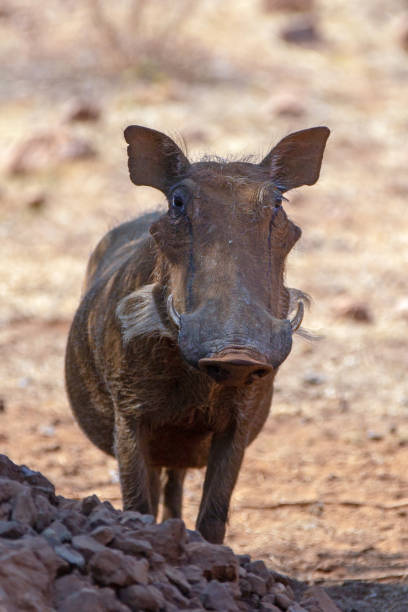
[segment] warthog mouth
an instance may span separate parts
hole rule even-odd
[[[293,318],[289,320],[292,332],[295,333],[299,328],[303,320],[304,312],[304,304],[302,300],[298,298],[297,305],[297,309],[295,314]],[[173,297],[171,293],[167,299],[167,309],[168,315],[170,319],[179,330],[181,323],[181,316],[178,312],[174,305]]]

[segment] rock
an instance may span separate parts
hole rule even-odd
[[[194,583],[198,583],[202,580],[203,576],[203,574],[201,568],[195,565],[184,565],[181,569],[183,570],[182,571],[189,583],[194,584]]]
[[[202,601],[205,608],[221,612],[238,612],[239,608],[226,587],[226,585],[215,580],[211,580],[206,587],[202,596]]]
[[[109,544],[113,540],[114,536],[114,532],[110,527],[106,526],[101,526],[96,528],[92,531],[90,535],[97,541],[104,545]]]
[[[88,518],[88,524],[91,529],[101,526],[108,526],[115,522],[115,519],[110,510],[106,507],[101,504],[101,505],[93,509]]]
[[[82,500],[81,504],[80,511],[87,516],[89,516],[92,511],[97,507],[101,505],[101,501],[99,499],[96,495],[92,495],[87,497]]]
[[[75,510],[63,509],[59,514],[59,518],[70,531],[74,535],[79,535],[85,528],[87,521],[86,517],[81,513]]]
[[[88,159],[96,156],[96,152],[89,142],[65,130],[58,130],[45,132],[32,135],[27,138],[18,144],[12,154],[8,164],[8,172],[12,175],[21,175],[55,167],[59,163],[67,161],[72,161]]]
[[[264,582],[268,582],[271,576],[269,571],[265,564],[263,560],[257,560],[247,564],[246,569],[247,571],[252,573],[262,578]]]
[[[99,120],[101,112],[100,107],[96,104],[90,101],[80,100],[71,100],[69,103],[65,112],[65,121],[70,122],[87,122]]]
[[[24,204],[25,206],[33,211],[39,211],[43,208],[46,203],[47,199],[47,194],[43,191],[36,191],[29,194],[25,197]]]
[[[124,535],[119,535],[115,536],[111,544],[113,548],[119,549],[123,552],[127,554],[143,555],[147,557],[151,556],[153,552],[153,548],[151,544],[147,540],[139,539],[139,532],[129,532]]]
[[[248,571],[246,579],[249,583],[251,588],[251,592],[255,593],[261,597],[266,594],[267,590],[265,581],[259,576]]]
[[[69,597],[72,593],[80,591],[83,588],[93,586],[89,577],[79,574],[75,571],[57,579],[54,584],[55,600],[58,609],[63,600]]]
[[[36,489],[45,493],[55,499],[55,488],[53,484],[39,472],[31,470],[31,469],[24,465],[20,467],[21,472],[23,475],[23,482],[30,485]]]
[[[305,599],[298,603],[287,579],[268,569],[263,561],[251,561],[249,555],[236,556],[229,547],[207,543],[198,532],[187,531],[181,519],[171,519],[160,525],[152,524],[150,516],[132,512],[120,513],[109,503],[100,501],[95,495],[78,501],[55,496],[53,485],[40,474],[25,467],[16,466],[6,458],[0,456],[0,524],[0,609],[12,612],[93,611],[121,612],[136,610],[176,612],[183,609],[201,611],[205,608],[225,611],[302,612],[338,612],[324,591],[309,591]]]
[[[130,556],[117,551],[106,548],[105,550],[96,553],[91,559],[89,563],[89,569],[95,581],[103,585],[126,586],[136,583],[143,584],[147,584],[148,580],[148,563],[146,559],[137,560]]]
[[[314,0],[263,0],[263,9],[266,13],[279,11],[286,12],[304,12],[313,11],[315,3]]]
[[[28,531],[27,526],[19,522],[10,520],[11,521],[0,521],[0,537],[4,538],[13,539],[17,539],[23,536]]]
[[[236,581],[238,578],[238,563],[231,549],[227,546],[210,544],[206,542],[192,542],[187,545],[187,555],[189,562],[201,568],[204,576],[208,581],[213,579],[223,581]]]
[[[59,612],[129,612],[129,608],[119,602],[113,590],[108,588],[99,589],[95,587],[83,587],[80,591],[72,593],[68,598],[64,600],[62,604],[59,608]]]
[[[64,542],[70,542],[72,538],[72,534],[67,528],[64,524],[59,521],[55,521],[41,533],[51,545],[57,545]]]
[[[316,45],[322,42],[322,39],[317,27],[316,21],[314,17],[310,15],[307,15],[295,18],[282,28],[280,32],[280,37],[288,43],[306,46]]]
[[[319,373],[313,372],[308,372],[303,378],[303,382],[308,385],[315,386],[321,385],[325,383],[327,379],[324,375]]]
[[[24,612],[38,611],[51,612],[52,608],[51,594],[57,566],[49,563],[51,557],[44,552],[43,547],[49,548],[45,542],[39,543],[37,549],[33,549],[30,541],[22,541],[13,543],[12,549],[6,545],[0,544],[0,583],[2,590],[2,598],[9,601],[5,610]],[[44,565],[44,559],[48,560]],[[50,548],[51,555],[53,554]]]
[[[85,561],[84,557],[70,546],[65,544],[58,544],[54,549],[55,553],[72,566],[81,569],[85,568]]]
[[[18,494],[24,491],[25,487],[20,483],[9,479],[5,477],[0,477],[0,502],[7,501],[11,500],[12,501],[16,498]]]
[[[278,607],[279,607],[284,610],[287,610],[290,605],[291,605],[292,601],[288,596],[287,594],[278,592],[275,596],[275,601]]]
[[[36,508],[36,517],[34,526],[36,531],[40,532],[50,525],[54,518],[57,512],[55,507],[51,505],[51,504],[45,496],[41,494],[37,494],[34,501]]]
[[[188,582],[181,571],[171,566],[167,566],[165,569],[165,574],[169,580],[171,582],[180,590],[182,594],[187,596],[191,593],[191,588]]]
[[[120,589],[119,594],[120,600],[132,610],[145,610],[149,612],[159,612],[159,610],[164,609],[166,605],[165,600],[161,592],[155,586],[136,585]]]
[[[79,552],[84,558],[88,562],[92,556],[96,553],[106,550],[106,547],[96,540],[90,536],[86,535],[77,535],[72,538],[72,544],[73,548]]]
[[[151,544],[155,552],[163,555],[169,562],[176,562],[181,558],[185,551],[186,535],[186,531],[184,523],[181,519],[169,519],[159,525],[155,525],[147,526],[144,531],[144,536]]]
[[[166,602],[170,602],[177,606],[176,609],[179,610],[187,607],[188,603],[188,599],[182,595],[178,589],[173,585],[169,583],[161,583],[156,585],[160,590],[163,595]]]
[[[301,606],[302,604],[307,611],[313,606],[318,610],[315,612],[341,612],[340,610],[329,596],[322,587],[314,586],[308,589],[304,592],[300,602]]]
[[[332,311],[336,318],[341,318],[350,320],[361,323],[373,323],[373,316],[368,305],[364,302],[356,300],[352,298],[345,297],[338,300],[336,302],[333,306]]]

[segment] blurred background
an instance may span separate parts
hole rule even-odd
[[[68,328],[79,299],[87,258],[101,236],[114,225],[164,202],[162,195],[149,188],[134,188],[128,177],[123,128],[135,122],[185,139],[192,160],[206,153],[260,156],[288,132],[324,124],[332,130],[318,184],[288,193],[287,213],[303,228],[303,237],[288,260],[287,285],[309,292],[315,300],[304,325],[324,338],[314,343],[297,338],[292,354],[279,373],[272,414],[263,433],[248,451],[233,501],[227,541],[238,552],[248,552],[296,578],[331,581],[351,578],[401,580],[407,577],[408,514],[408,276],[408,0],[155,0],[43,0],[39,7],[26,0],[1,0],[0,13],[0,439],[2,452],[53,479],[60,494],[77,497],[94,493],[121,506],[115,461],[92,447],[72,419],[63,387],[63,357]],[[188,477],[185,508],[187,524],[193,526],[203,474],[194,472]]]

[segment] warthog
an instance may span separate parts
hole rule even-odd
[[[285,259],[302,232],[287,216],[282,205],[283,193],[298,186],[314,184],[318,179],[324,148],[330,130],[321,126],[293,133],[279,142],[259,164],[218,159],[190,163],[179,147],[166,135],[146,127],[130,126],[124,131],[128,147],[130,177],[134,184],[154,187],[164,193],[168,201],[168,211],[143,215],[108,232],[92,253],[87,269],[84,295],[70,329],[66,357],[66,385],[72,409],[83,431],[98,448],[117,457],[124,508],[157,516],[162,469],[166,475],[163,518],[181,517],[183,483],[187,468],[207,467],[196,529],[210,542],[223,542],[230,500],[247,446],[256,438],[269,414],[276,371],[291,351],[292,335],[301,324],[303,313],[302,293],[284,287]],[[293,319],[288,320],[291,298],[298,304]]]

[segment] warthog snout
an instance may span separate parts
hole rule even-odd
[[[265,377],[273,371],[273,368],[263,360],[257,360],[244,351],[234,350],[219,354],[212,357],[200,359],[198,365],[200,370],[204,372],[218,383],[228,386],[237,386],[248,385],[255,381]]]

